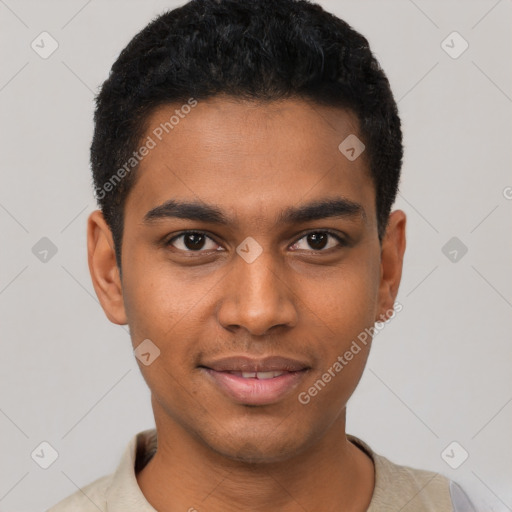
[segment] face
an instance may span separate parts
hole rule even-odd
[[[122,252],[122,281],[115,265],[111,234],[98,211],[89,218],[89,261],[93,282],[107,316],[115,323],[129,323],[134,349],[145,340],[146,364],[138,363],[152,394],[156,423],[184,431],[218,454],[244,461],[274,461],[287,459],[320,441],[332,426],[344,421],[345,407],[363,372],[371,342],[353,344],[360,334],[392,310],[401,275],[405,219],[403,212],[393,212],[382,247],[378,240],[374,190],[364,152],[353,161],[337,148],[351,134],[359,136],[357,118],[347,111],[293,100],[263,104],[218,97],[198,104],[167,133],[160,128],[180,106],[165,106],[152,113],[144,140],[149,137],[156,143],[140,163],[135,184],[126,200]]]

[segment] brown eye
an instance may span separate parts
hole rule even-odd
[[[308,235],[307,236],[307,241],[310,246],[311,247],[316,250],[320,250],[325,248],[326,244],[327,244],[329,235],[328,235],[324,233],[312,233]]]
[[[171,245],[177,249],[187,252],[198,252],[204,250],[206,251],[211,250],[215,250],[219,246],[209,237],[205,233],[199,232],[185,232],[170,239],[167,243],[167,245]]]
[[[316,231],[308,233],[304,236],[291,247],[295,250],[300,249],[306,250],[311,249],[315,251],[322,251],[325,249],[330,249],[337,246],[341,246],[345,245],[344,240],[336,234],[326,231]],[[329,243],[329,238],[334,240],[338,243]],[[302,240],[307,241],[301,248],[300,246]],[[304,245],[308,245],[305,248]]]

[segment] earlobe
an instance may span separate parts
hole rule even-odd
[[[120,325],[125,325],[127,321],[124,305],[121,280],[118,267],[117,267],[112,233],[105,220],[100,210],[96,210],[90,214],[88,220],[87,231],[88,263],[93,285],[101,305],[105,313],[111,322]]]
[[[381,250],[381,276],[379,292],[379,311],[376,321],[386,321],[392,313],[396,297],[397,296],[402,274],[403,261],[406,245],[406,216],[404,212],[400,210],[395,210],[390,215],[386,233],[383,239]]]

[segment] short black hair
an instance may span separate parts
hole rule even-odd
[[[137,34],[121,52],[96,98],[94,121],[95,126],[91,149],[91,165],[98,204],[113,235],[117,264],[120,269],[125,200],[136,179],[136,164],[131,171],[126,165],[139,145],[147,129],[148,118],[155,109],[167,104],[203,100],[219,95],[226,95],[239,99],[270,101],[288,99],[301,99],[321,105],[347,108],[356,114],[375,190],[379,241],[384,236],[391,209],[397,194],[403,155],[401,125],[396,104],[387,78],[370,49],[367,39],[345,22],[317,5],[306,0],[193,0],[182,6],[159,15]]]

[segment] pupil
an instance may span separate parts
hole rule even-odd
[[[326,245],[327,238],[327,234],[323,233],[312,233],[308,235],[308,242],[311,247],[315,249],[321,249],[325,247]]]
[[[191,250],[197,249],[201,249],[204,244],[204,235],[197,233],[190,233],[185,236],[185,238],[184,242],[187,248]]]

